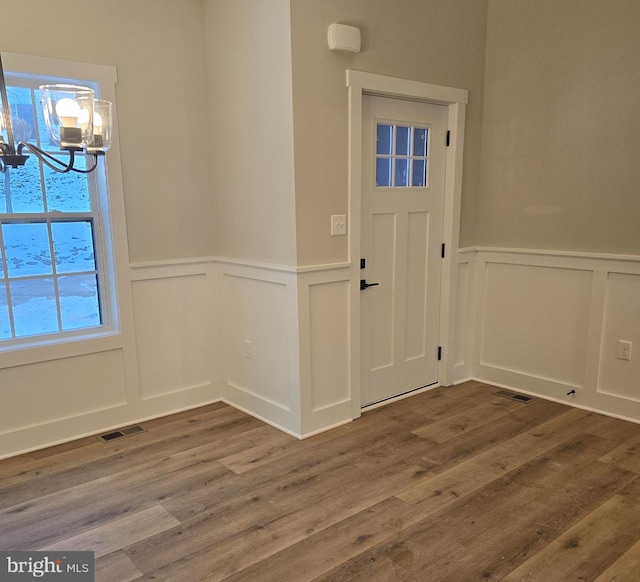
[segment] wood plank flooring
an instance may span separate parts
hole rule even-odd
[[[521,581],[637,581],[640,577],[640,426],[539,399],[527,404],[495,396],[495,387],[472,382],[451,388],[440,388],[367,412],[351,424],[299,441],[225,404],[216,404],[142,424],[146,432],[104,443],[95,436],[0,462],[0,550],[66,549],[95,551],[96,580],[106,582],[157,581],[311,582],[366,581],[418,582]]]

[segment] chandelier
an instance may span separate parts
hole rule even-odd
[[[66,84],[46,85],[39,86],[44,117],[51,141],[65,154],[61,157],[48,152],[32,143],[22,141],[15,143],[10,107],[8,100],[2,60],[0,54],[0,172],[6,172],[10,168],[17,168],[24,165],[29,157],[26,152],[34,155],[43,163],[56,172],[65,173],[69,172],[90,173],[96,169],[99,157],[112,146],[112,103],[95,98],[94,91],[87,87]],[[80,151],[93,158],[92,163],[88,163],[86,168],[76,166],[76,155]],[[6,142],[2,132],[6,132]]]

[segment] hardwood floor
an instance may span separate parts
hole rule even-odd
[[[348,581],[466,582],[478,580],[531,581],[638,581],[640,557],[640,426],[539,399],[527,404],[494,395],[495,388],[472,381],[454,388],[440,388],[365,413],[359,420],[301,442],[227,405],[217,404],[142,424],[146,432],[104,443],[93,437],[0,462],[0,550],[62,549],[95,551],[98,582],[151,581],[190,582],[223,580],[261,582]]]

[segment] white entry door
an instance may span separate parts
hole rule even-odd
[[[365,95],[363,103],[362,146],[362,217],[361,322],[361,401],[364,406],[438,382],[440,289],[442,255],[446,141],[448,110],[445,106]]]

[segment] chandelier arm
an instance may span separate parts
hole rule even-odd
[[[66,163],[58,159],[34,145],[27,142],[20,142],[18,145],[18,153],[22,153],[25,148],[31,152],[43,163],[51,169],[59,173],[67,173],[73,169],[75,154],[73,150],[69,151],[69,161]]]
[[[23,149],[27,149],[36,155],[40,159],[46,157],[51,161],[63,167],[67,167],[67,162],[64,162],[55,157],[55,156],[28,142],[18,142],[18,153],[22,154]]]
[[[88,174],[92,172],[97,168],[98,162],[98,155],[94,154],[90,154],[93,156],[94,160],[93,165],[89,168],[85,169],[81,169],[72,167],[71,170],[77,173],[86,174]]]

